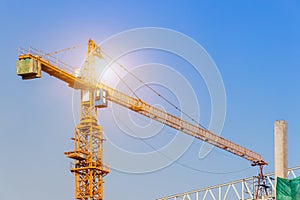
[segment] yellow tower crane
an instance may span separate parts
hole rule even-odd
[[[148,104],[141,100],[130,96],[114,89],[96,80],[95,57],[103,58],[100,47],[91,38],[88,42],[88,49],[85,63],[81,74],[79,74],[62,62],[47,54],[43,54],[38,50],[31,48],[27,50],[20,47],[17,65],[17,74],[24,79],[33,79],[41,77],[41,72],[47,73],[66,83],[73,89],[80,90],[81,94],[80,109],[80,123],[75,127],[73,141],[74,139],[74,150],[69,152],[65,152],[66,156],[74,160],[74,164],[70,170],[75,176],[75,200],[103,200],[103,190],[104,176],[109,173],[109,167],[103,163],[103,132],[102,127],[98,125],[97,118],[98,114],[97,112],[98,108],[107,107],[107,102],[111,101],[140,114],[208,143],[250,161],[253,166],[260,166],[260,173],[258,177],[258,186],[264,176],[262,172],[263,166],[268,164],[261,155],[245,148],[196,125],[183,120],[164,111]],[[258,197],[258,188],[256,195]]]

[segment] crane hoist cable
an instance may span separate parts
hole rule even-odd
[[[199,172],[203,173],[212,174],[218,174],[220,175],[237,173],[245,171],[251,168],[252,167],[249,167],[233,171],[225,172],[208,171],[206,170],[196,168],[185,164],[180,162],[177,160],[175,160],[169,156],[155,148],[155,147],[141,138],[137,138],[153,150],[157,152],[169,160],[174,160],[174,162],[182,167],[183,167],[190,170]],[[104,62],[107,64],[107,65],[115,74],[120,80],[132,93],[138,100],[141,100],[131,87],[127,83],[112,66],[113,61],[112,60],[111,64],[107,61],[105,57],[103,57]],[[134,132],[130,127],[125,124],[123,124],[126,128],[132,132]],[[137,78],[137,76],[128,70],[126,68],[126,71],[132,75]],[[116,117],[121,121],[123,120],[116,116]],[[145,85],[147,84],[143,82],[144,86]],[[153,92],[157,92],[157,93],[159,92],[155,91]],[[155,90],[152,88],[151,88],[151,89]]]
[[[119,79],[130,91],[137,99],[141,101],[141,100],[134,90],[129,86],[126,82],[117,72],[107,60],[103,57],[103,59],[107,65],[115,74]]]
[[[172,161],[182,167],[190,170],[202,173],[211,174],[221,175],[239,173],[248,170],[252,168],[251,166],[249,167],[244,168],[232,171],[223,172],[211,171],[206,170],[202,169],[199,169],[181,162],[176,159],[174,159],[169,156],[163,152],[156,148],[152,145],[142,138],[138,137],[139,140],[141,141],[150,148],[156,152],[157,152],[164,157],[169,160]],[[122,119],[121,121],[118,115],[115,116],[129,131],[134,132],[131,128],[124,123],[122,123]],[[112,110],[110,107],[109,110]]]
[[[115,59],[107,53],[102,50],[104,49],[101,49],[101,52],[111,59],[112,59],[111,63],[116,63],[117,65],[128,73],[149,89],[159,97],[165,101],[170,105],[173,107],[185,116],[187,117],[196,124],[200,126],[202,128],[206,130],[209,130],[201,124],[196,120],[188,114],[180,109],[180,108],[173,103],[161,94],[158,92],[148,84],[146,83],[138,77],[132,72],[130,71]]]

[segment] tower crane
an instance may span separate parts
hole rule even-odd
[[[80,106],[80,123],[75,127],[73,140],[74,142],[74,150],[64,153],[67,157],[74,160],[71,171],[75,176],[75,200],[104,200],[103,193],[104,176],[108,174],[110,170],[109,166],[105,165],[103,161],[103,131],[101,126],[97,123],[98,109],[100,108],[107,107],[109,101],[120,105],[135,112],[166,125],[205,142],[243,158],[251,162],[252,166],[260,166],[260,171],[258,181],[262,180],[263,176],[263,166],[268,164],[261,155],[245,148],[213,133],[197,125],[185,121],[180,118],[148,104],[140,99],[125,94],[96,80],[95,58],[104,59],[100,48],[94,41],[89,39],[86,60],[80,75],[64,63],[47,54],[43,54],[38,50],[31,48],[28,50],[20,48],[17,64],[17,74],[24,79],[31,79],[40,78],[42,71],[68,84],[69,87],[80,91],[81,95]]]

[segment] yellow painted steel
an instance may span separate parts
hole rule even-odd
[[[95,96],[95,89],[102,89],[107,91],[107,100],[118,104],[133,111],[171,127],[196,138],[204,141],[217,147],[251,161],[252,165],[267,165],[268,163],[264,161],[261,155],[239,145],[225,139],[215,134],[196,125],[185,121],[162,110],[152,106],[147,103],[116,90],[100,82],[96,82],[94,61],[93,63],[94,55],[101,58],[100,49],[92,40],[89,40],[88,45],[87,59],[89,63],[84,67],[82,77],[78,77],[74,71],[68,70],[57,62],[40,56],[39,54],[35,55],[29,51],[20,55],[18,60],[30,58],[41,64],[41,70],[68,84],[69,87],[81,90],[81,97],[83,97],[84,93],[88,92],[89,96],[89,100],[84,102],[81,98],[81,121],[76,127],[74,133],[74,150],[70,152],[64,152],[68,157],[74,160],[74,166],[70,169],[75,175],[75,198],[79,200],[103,200],[103,178],[109,171],[109,167],[103,164],[103,134],[102,127],[97,124],[97,109],[94,105]]]
[[[79,81],[70,81],[69,85],[75,88],[81,88],[80,124],[76,126],[74,133],[74,145],[75,149],[73,151],[64,153],[69,157],[74,160],[74,165],[71,169],[75,176],[75,198],[82,200],[103,200],[104,198],[103,194],[104,176],[109,173],[109,167],[103,164],[103,132],[102,127],[97,124],[97,109],[94,104],[95,98],[95,93],[96,73],[94,61],[95,57],[94,55],[100,48],[91,40],[88,41],[88,51],[86,61],[84,65],[82,75]],[[60,72],[58,75],[62,75]],[[85,83],[81,83],[82,80]]]

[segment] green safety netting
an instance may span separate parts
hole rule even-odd
[[[299,177],[292,179],[286,179],[277,177],[276,194],[276,200],[300,200],[300,177]]]

